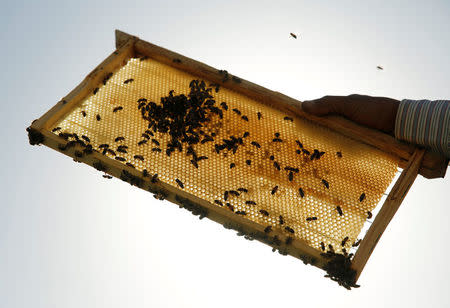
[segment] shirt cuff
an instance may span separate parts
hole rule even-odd
[[[424,100],[413,100],[405,99],[400,102],[396,118],[395,129],[395,134],[396,138],[420,145],[426,146],[431,148],[450,158],[450,100],[438,100],[434,101]]]

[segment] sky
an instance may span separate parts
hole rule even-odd
[[[245,79],[302,101],[328,95],[364,94],[402,99],[450,99],[450,35],[450,1],[188,1],[93,1],[11,1],[3,3],[0,15],[3,68],[0,74],[0,88],[4,98],[0,106],[3,128],[0,133],[3,141],[0,216],[0,307],[239,307],[243,306],[380,307],[450,307],[450,269],[447,261],[450,250],[448,243],[450,210],[448,200],[449,178],[429,180],[419,176],[379,242],[359,280],[361,288],[348,291],[322,276],[324,272],[291,257],[282,257],[263,244],[247,241],[207,219],[201,221],[171,203],[156,201],[149,193],[130,186],[118,180],[105,180],[93,169],[46,147],[30,147],[25,128],[67,94],[98,64],[114,50],[114,30],[119,29],[158,45],[218,68],[223,68]],[[291,31],[298,35],[297,41],[288,36]],[[167,228],[165,222],[170,220],[175,227]],[[384,71],[376,70],[377,65],[384,66]]]

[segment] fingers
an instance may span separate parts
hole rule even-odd
[[[308,101],[306,101],[302,102],[302,110],[313,115],[319,116],[323,116],[329,114],[335,113],[336,111],[335,100],[330,96],[326,96],[319,99]]]

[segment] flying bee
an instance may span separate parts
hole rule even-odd
[[[115,138],[115,142],[124,141],[125,139],[125,138],[120,136],[120,137]]]
[[[246,121],[249,121],[248,117],[244,115],[241,117],[241,118]]]
[[[352,247],[356,247],[359,246],[359,245],[361,241],[361,239],[358,239],[354,244],[353,242]]]
[[[115,113],[118,111],[123,110],[123,107],[122,106],[118,106],[114,108],[113,111]]]
[[[328,189],[329,189],[329,183],[324,179],[321,180],[324,186]]]
[[[284,220],[282,216],[280,214],[279,216],[279,221],[280,225],[283,225],[284,224]]]
[[[294,232],[295,234],[295,230],[288,226],[287,227],[286,225],[285,230],[293,234]]]
[[[112,179],[112,176],[105,174],[104,173],[103,178],[109,179]]]
[[[341,245],[343,247],[344,247],[349,239],[349,237],[347,236],[342,240]]]
[[[84,117],[88,116],[87,115],[86,111],[82,110],[84,111],[81,111],[82,116]]]
[[[244,211],[236,211],[235,214],[242,215],[246,215],[246,212]]]
[[[152,176],[151,183],[157,183],[159,179],[158,178],[158,174],[155,174]]]
[[[290,33],[290,35],[292,38],[297,39],[297,35],[293,33]]]
[[[134,158],[139,160],[144,161],[144,157],[141,155],[134,155]]]
[[[336,209],[340,216],[344,215],[343,214],[342,210],[340,206],[337,206]]]
[[[94,95],[98,92],[99,88],[98,87],[94,89],[93,92]]]
[[[256,202],[254,201],[249,200],[245,202],[247,205],[256,205]]]
[[[272,188],[271,193],[273,195],[277,192],[278,188],[278,186],[276,186]]]
[[[101,117],[98,113],[96,116],[96,120],[99,121],[101,120]]]
[[[286,116],[285,115],[284,120],[293,122],[293,118],[291,117]]]
[[[378,71],[379,70],[383,70],[384,68],[381,66],[377,66]]]
[[[320,244],[322,251],[325,251],[325,246],[324,242],[321,242]]]
[[[372,214],[370,211],[367,211],[367,215],[368,213],[367,219],[371,219],[373,215]]]
[[[303,189],[300,187],[298,190],[301,197],[302,198],[303,198],[305,194],[304,193]]]
[[[307,216],[306,221],[310,222],[308,221],[313,221],[317,220],[317,217],[308,217]]]
[[[269,214],[266,210],[262,209],[259,211],[262,215],[267,216],[269,216]]]
[[[215,203],[221,206],[223,206],[223,203],[219,200],[214,200]]]
[[[138,146],[140,146],[148,142],[146,141],[148,140],[144,139],[138,142]]]
[[[135,80],[132,78],[130,78],[126,80],[125,79],[124,84],[127,84],[132,82]]]
[[[61,127],[56,127],[52,129],[52,132],[57,132],[55,131],[61,130]]]
[[[268,225],[270,226],[265,227],[264,232],[264,233],[268,233],[272,231],[272,226]]]
[[[182,181],[177,178],[176,180],[175,178],[175,180],[179,187],[183,189],[184,187],[184,183],[183,185]]]
[[[362,202],[365,198],[365,193],[362,193],[359,198],[359,201]]]

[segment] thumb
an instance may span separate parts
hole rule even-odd
[[[334,112],[334,107],[332,103],[328,100],[323,98],[314,100],[308,101],[306,101],[302,102],[302,110],[313,115],[320,116],[326,115]]]

